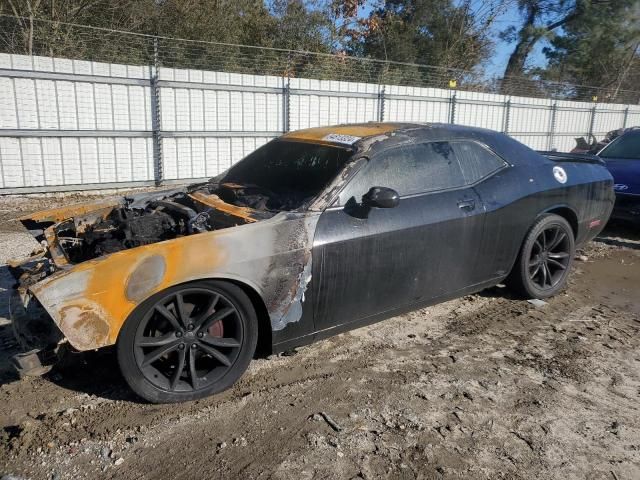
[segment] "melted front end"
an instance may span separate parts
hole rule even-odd
[[[210,193],[208,186],[193,191],[177,190],[135,195],[104,205],[96,203],[96,209],[75,214],[73,206],[68,212],[56,211],[48,217],[45,212],[20,220],[40,242],[45,244],[46,254],[58,268],[68,264],[75,264],[120,251],[176,238],[240,225],[271,217],[276,213],[265,209],[259,210],[224,202],[218,195]]]
[[[29,258],[9,262],[9,269],[16,281],[10,307],[15,335],[23,351],[12,360],[20,375],[41,375],[49,370],[67,348],[67,340],[51,317],[30,290],[54,274],[63,274],[75,265],[122,251],[173,239],[251,223],[274,216],[277,212],[267,208],[263,201],[260,210],[246,206],[255,202],[257,197],[251,194],[246,200],[238,185],[224,186],[216,184],[204,184],[185,189],[140,194],[39,212],[19,219],[41,245]],[[215,191],[224,192],[222,196],[233,197],[224,201]]]

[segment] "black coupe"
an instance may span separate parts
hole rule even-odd
[[[20,220],[46,247],[34,257],[11,265],[18,282],[12,308],[16,335],[27,352],[16,357],[15,363],[23,373],[43,372],[67,349],[88,350],[116,344],[122,374],[135,392],[151,402],[172,402],[195,399],[227,389],[241,376],[256,353],[282,351],[411,310],[478,291],[505,281],[525,298],[546,298],[564,288],[576,247],[595,237],[607,222],[614,202],[613,179],[598,157],[554,153],[540,154],[503,134],[483,129],[441,124],[369,123],[310,129],[288,133],[264,145],[215,179],[183,188],[110,199],[98,203],[39,212]]]

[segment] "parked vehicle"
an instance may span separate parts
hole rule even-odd
[[[505,281],[527,298],[548,298],[565,287],[576,246],[593,239],[608,220],[614,201],[611,176],[597,156],[551,154],[545,157],[503,134],[488,130],[441,124],[368,123],[309,129],[288,133],[264,145],[215,179],[184,188],[143,194],[32,214],[21,221],[47,247],[29,260],[11,265],[18,283],[11,309],[18,338],[28,352],[15,359],[23,373],[55,358],[63,345],[83,352],[116,344],[119,364],[126,381],[137,394],[151,402],[174,402],[194,399],[225,390],[240,378],[257,351],[280,352],[404,312],[478,291]]]
[[[587,138],[583,137],[575,137],[576,145],[571,151],[571,153],[583,153],[596,154],[615,139],[624,134],[631,131],[640,129],[640,127],[630,127],[628,128],[622,128],[610,131],[599,141],[596,138],[593,134],[589,134]]]
[[[598,156],[604,160],[614,179],[614,187],[616,198],[612,218],[636,222],[640,222],[640,128],[628,129],[608,144],[598,152]]]

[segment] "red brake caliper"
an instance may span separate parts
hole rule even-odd
[[[224,333],[224,328],[223,323],[220,319],[214,323],[208,328],[208,334],[213,337],[223,337]]]

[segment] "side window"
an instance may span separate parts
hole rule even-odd
[[[505,165],[504,161],[489,150],[475,142],[469,141],[459,141],[451,144],[460,163],[465,180],[467,184],[472,184],[494,172]]]
[[[402,196],[458,187],[465,185],[464,177],[452,146],[449,142],[431,142],[422,144],[398,147],[382,153],[373,158],[370,162],[352,181],[340,196],[340,203],[344,205],[352,196],[359,202],[362,196],[373,186],[389,187],[395,190]]]

